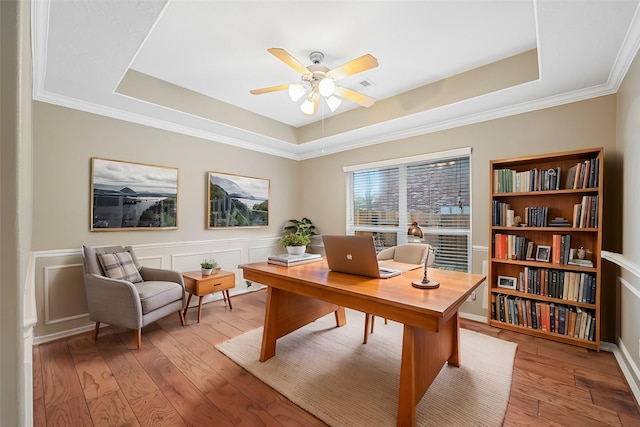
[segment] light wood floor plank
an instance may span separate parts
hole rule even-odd
[[[120,386],[116,381],[109,367],[104,360],[98,348],[93,344],[93,340],[90,336],[82,335],[68,340],[68,345],[79,380],[80,379],[83,392],[87,401],[89,401],[119,390]]]
[[[133,352],[126,348],[120,339],[114,334],[99,340],[98,347],[105,361],[110,368],[124,395],[129,401],[134,401],[158,391],[158,387],[156,385],[136,358]]]
[[[58,404],[46,407],[46,416],[47,426],[51,427],[86,426],[94,426],[96,425],[92,419],[86,402],[82,395],[77,396],[66,400]]]
[[[66,341],[62,340],[50,343],[40,349],[41,360],[46,360],[48,363],[42,363],[42,372],[45,402],[46,408],[51,407],[75,398],[82,397],[82,390],[68,346]]]
[[[142,349],[137,351],[134,332],[120,328],[102,327],[98,341],[94,342],[88,333],[34,347],[34,426],[102,425],[181,426],[326,426],[323,422],[298,407],[247,372],[215,349],[215,345],[249,330],[262,326],[267,292],[259,291],[232,298],[233,311],[220,301],[204,304],[201,324],[197,323],[197,308],[190,308],[186,326],[181,326],[178,315],[168,316],[144,328]],[[461,319],[461,327],[518,344],[512,383],[504,426],[576,426],[607,425],[629,427],[640,426],[638,406],[612,354],[594,351],[491,327],[485,324]],[[80,378],[84,378],[84,394]]]
[[[138,421],[128,402],[120,390],[106,394],[87,402],[91,416],[95,426],[105,427],[114,426],[140,426]]]
[[[136,357],[145,369],[154,382],[167,398],[187,424],[200,425],[232,426],[233,425],[209,399],[192,384],[169,359],[160,352],[144,335],[142,348],[136,352]]]

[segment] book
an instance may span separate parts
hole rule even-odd
[[[577,167],[575,166],[571,166],[573,167],[570,167],[567,173],[567,177],[565,187],[567,189],[573,189],[576,173]]]
[[[268,256],[268,263],[277,265],[286,266],[291,266],[304,264],[312,262],[320,261],[322,258],[321,254],[304,253],[297,255],[292,255],[288,254],[280,255]]]

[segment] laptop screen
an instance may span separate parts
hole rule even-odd
[[[359,236],[323,235],[324,247],[329,268],[334,271],[345,273],[378,278],[385,278],[395,276],[402,272],[398,270],[386,269],[382,272],[379,267],[373,237],[369,236]]]

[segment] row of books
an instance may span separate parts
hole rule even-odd
[[[548,214],[549,208],[545,206],[541,207],[525,207],[525,214],[526,222],[528,227],[547,227],[548,221]]]
[[[567,235],[553,234],[552,237],[551,258],[550,261],[555,264],[567,264],[570,260],[570,252],[571,235]]]
[[[523,327],[530,328],[591,341],[595,340],[596,319],[593,313],[589,310],[576,307],[530,300],[525,298],[497,294],[492,297],[492,319]]]
[[[511,205],[509,203],[501,202],[497,200],[492,200],[492,226],[512,226],[513,224],[514,211],[511,209]]]
[[[514,213],[509,203],[493,200],[492,203],[492,226],[514,226],[513,217],[514,219]],[[548,222],[548,216],[549,208],[545,206],[541,207],[525,207],[524,217],[525,223],[528,227],[546,227]]]
[[[519,172],[512,169],[495,169],[493,179],[493,193],[549,191],[564,189],[574,189],[593,188],[598,186],[599,180],[600,161],[597,157],[580,162],[568,169],[564,187],[562,185],[562,168],[558,167],[540,170],[536,168]]]
[[[518,172],[511,169],[498,169],[494,170],[494,193],[525,192],[540,191],[561,190],[561,181],[562,167],[557,167],[539,171],[536,167],[530,170]]]
[[[574,227],[579,228],[597,228],[599,219],[598,216],[598,205],[599,199],[597,195],[592,196],[583,196],[581,203],[574,205],[573,218]]]
[[[508,234],[496,233],[494,236],[494,257],[498,259],[529,260],[536,260],[536,255],[534,251],[536,245],[534,242],[522,236]],[[570,247],[571,235],[565,235],[553,234],[552,239],[551,252],[549,261],[555,264],[567,264],[571,261],[570,257],[571,251]]]
[[[568,189],[572,189],[593,188],[599,186],[599,178],[600,162],[599,158],[594,158],[580,162],[568,169],[566,187]]]
[[[520,274],[519,290],[525,293],[544,296],[566,300],[592,304],[595,304],[596,298],[596,279],[595,274],[582,272],[574,272],[542,268],[524,267],[524,269]]]
[[[534,259],[533,248],[535,243],[521,236],[498,233],[494,235],[494,258],[501,259],[532,260]]]

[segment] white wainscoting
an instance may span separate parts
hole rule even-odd
[[[613,352],[621,370],[626,379],[637,402],[640,402],[640,368],[636,362],[637,358],[630,353],[629,348],[638,349],[638,346],[633,343],[624,341],[622,336],[617,337],[617,345],[610,344],[602,348]],[[606,251],[602,251],[602,258],[615,264],[635,278],[635,282],[640,283],[640,266],[621,254]],[[633,297],[633,301],[626,301],[634,305],[634,310],[640,310],[640,289],[622,277],[618,275],[616,288],[622,290],[623,288]],[[622,318],[630,315],[618,307],[618,315]],[[630,339],[635,341],[638,337]]]
[[[33,295],[31,305],[36,307],[37,316],[32,316],[31,324],[34,328],[33,343],[37,344],[88,331],[93,327],[88,318],[82,273],[82,256],[81,249],[75,250],[57,250],[34,252],[30,279],[27,285],[29,295]],[[233,239],[187,242],[173,242],[161,244],[132,245],[141,265],[154,268],[163,268],[181,271],[194,271],[200,269],[200,263],[205,259],[214,258],[224,270],[234,272],[236,276],[236,288],[229,292],[232,296],[260,289],[262,285],[243,280],[242,271],[238,266],[245,263],[264,261],[271,255],[282,251],[278,244],[280,236],[252,239]],[[221,299],[220,292],[204,297],[203,303]],[[190,305],[197,305],[199,299],[195,298]]]

